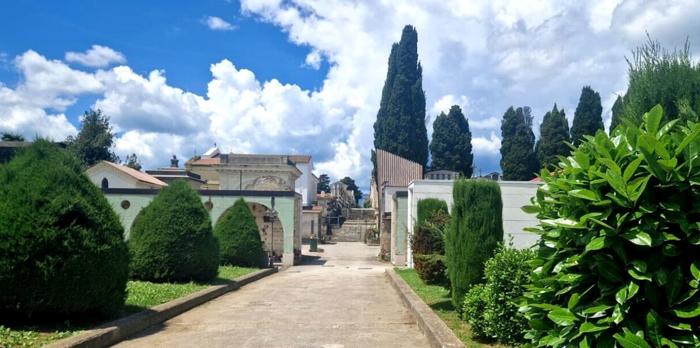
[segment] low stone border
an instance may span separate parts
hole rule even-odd
[[[423,331],[432,347],[441,348],[466,347],[437,315],[433,311],[410,287],[395,271],[393,268],[387,268],[385,274],[392,286],[398,293],[403,302],[413,315],[422,331]]]
[[[82,348],[105,347],[116,343],[151,326],[165,321],[186,311],[231,291],[236,290],[242,286],[277,272],[276,268],[264,269],[239,277],[225,285],[215,285],[191,294],[150,308],[123,318],[110,322],[78,335],[59,340],[47,346],[49,348],[59,348],[78,347]]]

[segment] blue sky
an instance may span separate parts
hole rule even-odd
[[[167,165],[173,153],[184,159],[217,143],[223,151],[246,153],[301,153],[313,155],[317,173],[329,173],[333,179],[351,175],[365,191],[369,184],[373,130],[392,43],[398,41],[404,24],[416,26],[426,101],[426,124],[430,135],[435,117],[455,104],[460,105],[469,121],[477,172],[499,171],[500,119],[509,106],[531,106],[537,136],[542,117],[555,103],[563,109],[571,122],[582,86],[591,85],[602,97],[605,124],[609,123],[610,109],[617,95],[625,92],[627,85],[626,57],[650,35],[667,48],[679,47],[688,37],[696,58],[700,44],[700,8],[694,0],[608,0],[565,2],[550,0],[527,2],[518,0],[428,1],[417,2],[360,0],[120,1],[25,1],[3,2],[0,17],[0,130],[60,139],[78,132],[78,118],[87,107],[101,108],[110,117],[117,134],[114,151],[121,157],[135,152],[147,168]]]

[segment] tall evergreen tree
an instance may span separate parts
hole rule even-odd
[[[363,194],[360,188],[356,185],[355,180],[350,177],[347,176],[340,180],[340,181],[346,185],[348,190],[352,190],[354,195],[355,205],[357,205]]]
[[[125,164],[126,166],[139,171],[143,168],[140,161],[134,152],[131,155],[127,155]]]
[[[613,130],[620,124],[622,123],[621,118],[624,112],[624,107],[623,98],[618,95],[612,107],[612,115],[610,128],[608,133],[612,134]]]
[[[448,115],[441,113],[436,119],[433,124],[433,129],[432,140],[430,144],[430,149],[432,157],[432,162],[431,166],[433,170],[450,170],[460,172],[464,178],[468,178],[472,176],[473,153],[472,155],[471,134],[468,122],[459,106],[455,105],[450,108]]]
[[[600,95],[589,86],[584,86],[574,115],[573,123],[571,129],[571,138],[574,145],[578,146],[583,139],[583,135],[593,135],[599,130],[604,128],[602,117],[602,108]]]
[[[403,30],[400,42],[393,45],[389,56],[387,77],[383,88],[380,106],[374,126],[374,145],[376,149],[381,149],[418,163],[425,166],[428,158],[428,145],[427,132],[425,124],[425,96],[422,87],[422,68],[418,60],[417,45],[417,32],[413,26],[407,25]]]
[[[558,110],[556,103],[552,110],[546,113],[540,126],[540,137],[535,148],[537,156],[541,166],[548,167],[554,166],[558,161],[557,156],[566,156],[570,153],[570,149],[566,143],[570,142],[568,121],[567,121],[564,110]]]
[[[501,149],[500,150],[502,157],[500,162],[504,180],[526,181],[532,179],[539,168],[537,157],[534,151],[535,137],[532,131],[532,118],[529,107],[518,108],[514,110],[512,106],[504,114],[501,127],[502,137]]]
[[[330,179],[328,175],[326,174],[321,174],[319,177],[319,181],[317,185],[317,193],[320,193],[319,194],[323,192],[328,193],[330,193]]]
[[[67,141],[69,145],[68,148],[82,161],[85,166],[91,166],[102,160],[114,162],[118,160],[117,156],[111,151],[114,135],[111,127],[109,123],[109,117],[104,114],[98,109],[84,112],[81,122],[81,129],[76,137],[69,137]]]

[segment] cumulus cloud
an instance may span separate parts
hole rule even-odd
[[[223,19],[219,17],[213,16],[209,16],[203,19],[202,18],[202,23],[206,25],[209,29],[217,31],[230,31],[235,29],[235,26]]]
[[[94,45],[85,52],[67,52],[65,55],[65,61],[76,63],[89,67],[100,68],[109,66],[115,64],[122,64],[126,63],[126,59],[123,54],[109,47],[98,45]]]

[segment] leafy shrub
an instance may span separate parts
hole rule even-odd
[[[464,301],[462,309],[462,318],[469,323],[472,333],[475,337],[484,338],[492,337],[492,334],[490,330],[491,325],[490,320],[487,319],[487,305],[491,300],[491,295],[490,288],[483,284],[476,284],[469,289],[464,298]]]
[[[502,205],[500,189],[496,182],[488,180],[457,180],[453,188],[453,208],[450,226],[445,233],[445,251],[448,273],[450,280],[453,305],[460,308],[466,292],[472,285],[482,282],[484,264],[493,254],[495,249],[503,239],[502,212]]]
[[[439,285],[446,287],[449,286],[449,280],[446,275],[445,256],[438,254],[414,254],[414,268],[420,277],[426,284]]]
[[[445,215],[449,216],[447,203],[443,200],[434,198],[428,198],[426,199],[422,199],[417,202],[417,219],[416,223],[420,224],[427,221],[430,221],[436,213],[441,212]]]
[[[208,280],[216,277],[219,260],[219,246],[212,232],[210,218],[197,193],[183,180],[177,180],[161,190],[151,203],[141,211],[132,228],[129,240],[129,245],[132,256],[130,272],[132,276],[137,279],[159,282],[173,281]]]
[[[233,206],[224,213],[214,230],[214,234],[218,239],[220,251],[220,260],[222,264],[227,264],[246,267],[250,266],[255,267],[260,267],[264,266],[265,258],[262,241],[260,235],[255,219],[246,202],[241,198],[236,201]]]
[[[444,254],[444,231],[438,228],[434,225],[428,222],[425,222],[416,224],[414,232],[411,236],[411,246],[413,254]]]
[[[491,259],[486,262],[484,271],[486,283],[482,286],[484,306],[481,314],[465,314],[465,319],[469,321],[471,326],[475,325],[483,327],[482,336],[492,338],[509,345],[519,345],[524,343],[524,334],[528,326],[527,320],[519,311],[519,301],[522,296],[526,286],[529,282],[529,276],[531,269],[528,263],[535,256],[531,250],[520,250],[509,248],[500,249]],[[477,295],[465,296],[465,309],[468,299]],[[470,303],[470,308],[473,312],[475,304]]]
[[[538,191],[532,206],[523,207],[525,211],[536,212],[541,224],[534,231],[542,235],[532,276],[533,285],[526,294],[527,302],[524,308],[531,328],[527,335],[536,346],[626,347],[675,346],[700,346],[700,295],[698,291],[700,279],[700,210],[700,124],[689,122],[682,125],[675,120],[661,126],[662,110],[658,105],[642,117],[644,121],[641,126],[628,125],[617,129],[613,138],[601,131],[586,140],[570,157],[564,158],[554,174],[543,170],[541,177],[545,184]]]
[[[125,300],[128,271],[128,252],[120,222],[102,193],[82,173],[79,161],[63,150],[44,140],[38,140],[32,146],[19,152],[12,161],[0,167],[0,313],[15,318],[46,316],[57,318],[87,313],[108,314],[120,308]]]

